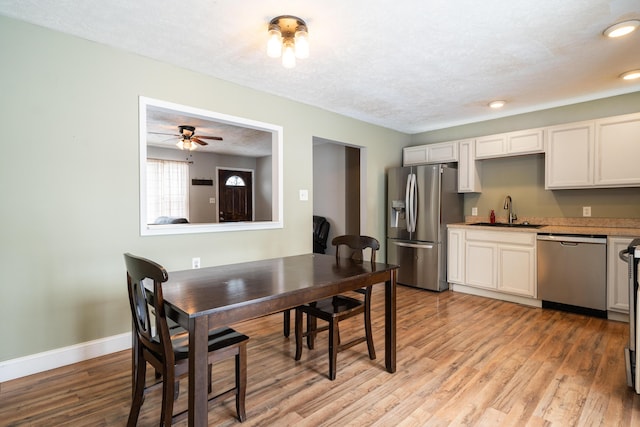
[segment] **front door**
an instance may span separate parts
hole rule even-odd
[[[252,209],[252,172],[235,170],[219,169],[218,174],[219,214],[219,222],[227,222],[252,221],[253,214]]]

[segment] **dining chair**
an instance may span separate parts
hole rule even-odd
[[[330,228],[330,224],[325,217],[317,215],[313,215],[313,253],[325,254],[326,246]],[[285,337],[289,337],[290,333],[290,310],[288,309],[283,312],[283,333]]]
[[[337,353],[362,342],[367,342],[369,356],[372,360],[376,358],[372,334],[371,321],[371,285],[355,291],[364,295],[364,299],[345,295],[339,295],[296,307],[295,312],[295,327],[296,349],[295,360],[301,360],[303,337],[307,336],[307,347],[312,350],[317,333],[325,330],[329,331],[328,345],[329,361],[329,379],[333,381],[336,377]],[[362,263],[365,250],[370,248],[370,262],[375,263],[376,252],[380,247],[379,241],[373,237],[354,235],[344,235],[333,238],[332,243],[336,248],[336,263],[344,262],[344,257]],[[365,336],[361,336],[344,343],[340,343],[339,326],[339,321],[364,313],[364,320]],[[307,329],[304,333],[302,322],[303,313],[307,314]],[[319,328],[317,327],[317,318],[327,322],[329,325]]]
[[[124,255],[127,273],[127,281],[129,300],[134,327],[133,352],[133,398],[127,425],[131,427],[136,425],[139,414],[146,392],[156,385],[162,384],[162,404],[160,426],[170,426],[172,422],[185,415],[186,411],[173,415],[173,406],[179,392],[179,379],[188,373],[188,333],[180,328],[172,328],[167,321],[162,288],[162,284],[168,280],[168,273],[162,266],[150,260],[126,253]],[[208,352],[209,374],[209,402],[217,401],[235,395],[237,416],[240,421],[244,421],[246,417],[245,406],[246,384],[246,345],[249,338],[230,328],[227,327],[209,331]],[[211,364],[220,360],[226,359],[235,356],[235,384],[233,388],[212,396],[211,383]],[[145,383],[147,362],[152,365],[163,381],[147,387]],[[154,283],[152,296],[145,287],[147,281]]]

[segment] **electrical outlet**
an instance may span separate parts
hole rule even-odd
[[[476,207],[472,207],[472,216],[477,216],[478,214],[478,208]]]
[[[591,217],[591,208],[590,206],[586,206],[582,208],[583,210],[583,217]]]
[[[196,257],[192,258],[192,268],[195,269],[199,269],[201,265],[201,261],[199,257]]]

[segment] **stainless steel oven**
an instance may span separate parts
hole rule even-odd
[[[634,389],[637,394],[640,394],[640,363],[640,353],[638,350],[640,347],[640,341],[638,331],[639,324],[638,307],[638,301],[640,249],[640,239],[634,239],[625,250],[620,251],[619,255],[622,260],[628,263],[629,293],[629,330],[630,330],[628,347],[625,348],[625,356],[627,380],[627,384]]]

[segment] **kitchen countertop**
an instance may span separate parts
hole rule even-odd
[[[476,217],[467,217],[465,223],[448,224],[448,228],[463,228],[483,230],[504,231],[553,234],[598,235],[636,237],[640,237],[640,219],[586,218],[520,218],[515,224],[520,224],[526,221],[532,224],[541,224],[542,226],[538,228],[520,227],[509,227],[472,225],[479,222],[488,223],[490,218]],[[507,223],[506,218],[496,218],[496,223]]]

